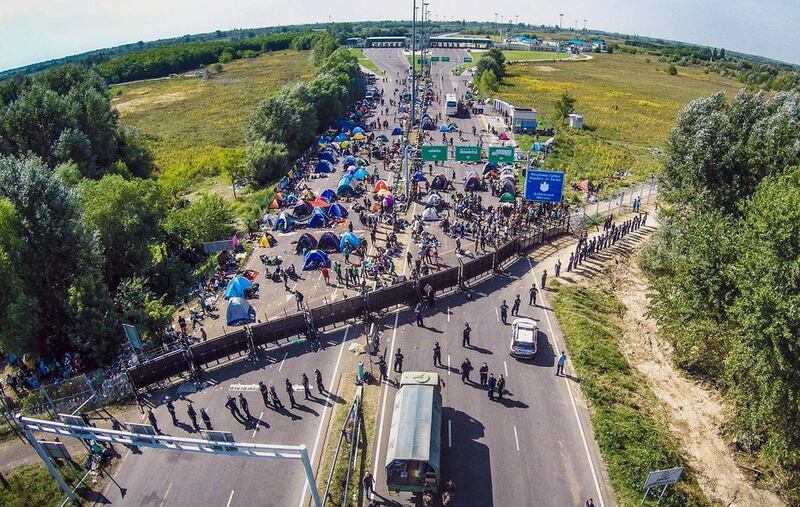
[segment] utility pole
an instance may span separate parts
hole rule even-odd
[[[559,51],[561,48],[561,34],[563,19],[564,14],[562,13],[559,14],[560,18],[559,25],[558,45]]]
[[[416,97],[417,93],[416,72],[416,45],[417,41],[416,26],[416,13],[417,9],[416,0],[413,0],[412,23],[412,57],[411,72],[412,78],[411,82],[412,88],[412,101],[410,123],[408,131],[409,137],[415,126],[416,112]],[[408,138],[405,150],[405,169],[404,173],[405,183],[405,196],[408,201],[410,195],[410,171],[409,167],[410,163],[409,157],[410,141]]]
[[[587,31],[587,27],[586,25],[587,21],[586,19],[582,20],[584,21],[584,25],[583,30],[585,32]]]

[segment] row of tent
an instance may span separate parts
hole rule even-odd
[[[322,234],[318,241],[311,233],[305,233],[298,239],[296,247],[296,253],[300,254],[315,249],[328,253],[337,253],[342,252],[346,249],[351,251],[357,249],[361,244],[361,239],[354,234],[349,232],[344,233],[341,237],[330,231]]]

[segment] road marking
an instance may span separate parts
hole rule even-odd
[[[452,447],[452,422],[449,418],[448,421],[448,447]]]
[[[337,287],[334,292],[331,298],[331,302],[335,301],[336,298],[339,290],[339,288]]]
[[[320,418],[320,423],[318,427],[310,460],[312,468],[314,465],[315,459],[320,441],[321,435],[327,412],[331,404],[330,402],[334,385],[337,378],[343,350],[344,350],[344,344],[348,335],[350,326],[348,325],[345,329],[340,346],[340,350],[337,359],[333,375],[329,377],[331,380],[331,386],[325,399],[326,403]],[[305,500],[308,488],[308,482],[305,481],[299,505],[299,507],[303,507],[305,504]]]
[[[230,507],[234,493],[235,490],[232,490],[230,494],[229,498],[227,502],[226,507]]]
[[[504,361],[504,365],[505,375],[507,379],[509,376],[508,372],[507,365],[506,361]]]
[[[378,465],[380,461],[380,456],[382,436],[384,424],[386,407],[388,395],[388,383],[384,383],[383,390],[383,398],[380,415],[377,437],[377,446],[374,466],[373,477],[378,477]],[[394,350],[397,327],[399,316],[399,311],[395,317],[394,328],[392,336],[392,341],[390,350]],[[370,497],[374,498],[374,491]],[[393,360],[393,357],[390,358],[390,364]],[[449,363],[449,355],[448,357],[448,365]]]
[[[281,371],[284,364],[288,355],[288,350],[286,353],[285,351],[284,357],[279,367],[279,372]]]
[[[582,440],[587,459],[589,463],[596,490],[600,505],[600,507],[605,507],[605,505],[594,464],[592,459],[587,440],[579,415],[576,403],[568,380],[563,383],[566,385],[576,421]],[[552,327],[549,317],[549,310],[544,311],[547,324],[557,350],[561,348]],[[540,291],[542,298],[542,306],[547,306],[544,296],[544,291]],[[537,286],[534,275],[533,285]]]
[[[450,309],[448,305],[447,310],[447,321],[450,322]]]
[[[252,438],[255,438],[257,432],[261,423],[263,415],[264,412],[262,411],[259,416],[258,420],[252,435]]]
[[[448,353],[447,364],[448,362],[448,370],[447,374],[449,375],[451,374],[450,365],[451,367],[450,356]]]
[[[515,425],[514,428],[513,426],[514,431],[516,446],[517,451],[520,451],[520,448],[519,443],[517,429]]]
[[[173,483],[174,482],[170,481],[166,490],[164,494],[164,496],[161,502],[160,501],[160,506],[163,506],[170,491],[173,484]]]
[[[496,318],[498,322],[500,321],[498,309],[499,308],[495,307]]]

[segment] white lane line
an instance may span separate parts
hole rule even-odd
[[[605,507],[603,496],[589,448],[588,443],[579,415],[574,397],[571,389],[570,382],[565,379],[565,383],[568,392],[576,421],[582,440],[587,459],[589,463],[599,502],[600,507]],[[549,331],[556,346],[556,350],[562,349],[553,330],[551,322],[549,318],[549,310],[544,311]],[[539,291],[542,298],[542,305],[547,308],[547,304],[544,297],[544,291]],[[533,283],[536,287],[535,275]]]
[[[448,447],[452,447],[452,422],[449,418],[448,421]]]
[[[162,507],[165,503],[167,497],[170,491],[173,484],[173,483],[174,482],[170,481],[167,488],[165,492],[162,500],[159,505]]]
[[[279,373],[284,365],[284,364],[288,355],[288,351],[286,351],[283,359],[279,367]]]
[[[507,365],[506,361],[504,361],[504,365],[505,375],[507,379],[509,376]]]
[[[373,477],[378,477],[378,465],[380,462],[380,457],[382,437],[388,393],[388,382],[383,384],[383,392],[382,394],[383,398],[380,415],[379,416],[379,423],[377,437],[377,447],[375,453],[376,455],[374,464]],[[392,341],[390,350],[394,350],[399,316],[399,311],[395,317],[393,334],[392,335]],[[373,491],[371,498],[374,498],[375,494]],[[389,362],[393,361],[393,357],[391,357]]]
[[[447,321],[450,322],[450,317],[451,315],[449,305],[447,308]]]
[[[519,443],[517,429],[515,425],[514,428],[514,432],[516,447],[517,451],[520,451],[520,448]]]
[[[258,420],[252,435],[252,438],[255,438],[256,434],[256,433],[258,430],[262,421],[263,414],[264,412],[262,411],[259,416]]]
[[[234,493],[235,490],[232,490],[230,494],[229,498],[227,502],[226,507],[230,507]]]
[[[497,307],[495,307],[496,318],[498,322],[500,321],[499,314]]]
[[[450,356],[448,353],[447,363],[448,365],[448,370],[447,374],[449,375],[451,374],[450,365],[451,367]]]
[[[330,400],[333,391],[329,390],[325,400],[326,402],[322,412],[310,460],[313,468],[315,461],[315,457],[316,457],[321,435],[327,412],[331,404]],[[343,350],[344,350],[344,344],[348,335],[350,326],[348,325],[345,329],[340,346],[340,350],[338,356],[333,375],[330,377],[331,381],[331,389],[332,389],[337,378]],[[308,490],[308,482],[305,481],[299,505],[299,507],[303,507],[305,504],[306,495]]]

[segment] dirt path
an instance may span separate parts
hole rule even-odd
[[[757,488],[736,463],[730,443],[720,433],[727,409],[718,392],[688,378],[671,363],[672,349],[666,341],[661,339],[656,322],[647,317],[649,285],[634,258],[649,238],[647,234],[633,242],[609,249],[610,255],[604,263],[595,263],[586,271],[570,275],[566,282],[612,289],[627,309],[623,321],[622,351],[629,363],[645,375],[649,385],[661,402],[671,431],[680,441],[682,449],[690,459],[689,465],[695,470],[700,485],[708,498],[716,504],[733,507],[740,506],[779,506],[784,505],[777,496],[768,491]],[[567,251],[559,254],[563,259],[569,255]]]

